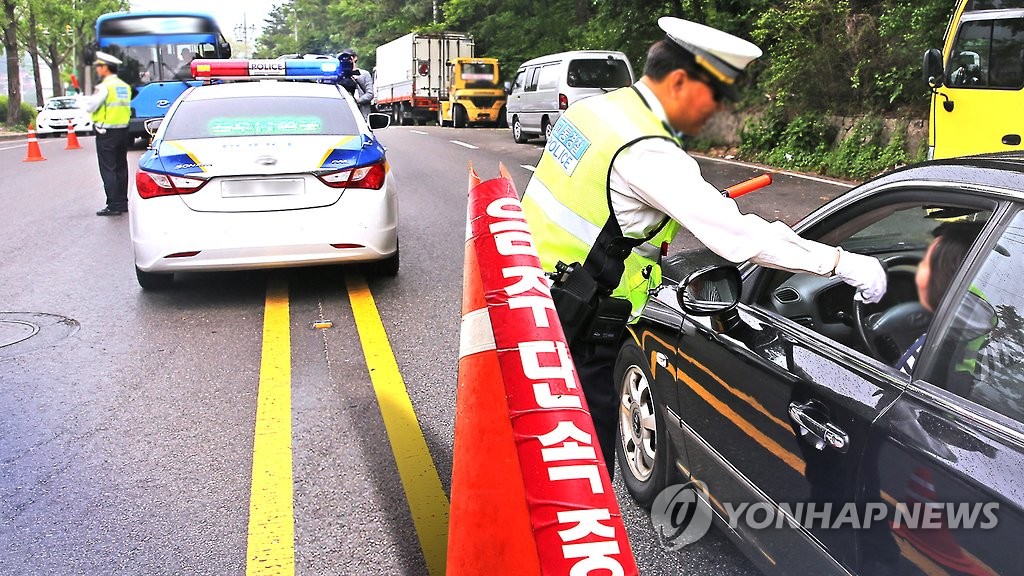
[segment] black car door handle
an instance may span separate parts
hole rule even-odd
[[[810,443],[818,450],[823,450],[826,445],[842,453],[846,453],[849,446],[849,437],[845,432],[830,422],[820,418],[822,411],[814,405],[813,401],[806,404],[790,403],[788,410],[789,416],[799,427],[801,437]]]

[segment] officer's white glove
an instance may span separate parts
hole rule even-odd
[[[873,257],[844,251],[839,247],[839,254],[834,273],[845,282],[857,289],[856,297],[867,303],[876,303],[884,296],[887,286],[887,279],[885,271],[879,261]]]

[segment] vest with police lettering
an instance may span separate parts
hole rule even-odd
[[[95,127],[103,129],[127,128],[131,117],[131,87],[114,73],[106,77],[99,86],[106,91],[106,97],[103,104],[92,115]]]
[[[602,250],[596,246],[599,237],[607,239],[609,233],[623,239],[618,222],[612,215],[609,184],[613,160],[622,150],[643,139],[662,138],[678,145],[659,118],[652,112],[635,88],[629,87],[577,102],[564,113],[552,129],[537,169],[525,192],[522,203],[543,268],[548,271],[554,270],[557,263],[586,262],[588,258],[601,262],[604,273],[597,279],[616,297],[631,301],[634,321],[648,300],[648,289],[657,286],[661,280],[659,261],[661,242],[670,242],[679,228],[676,223],[667,220],[648,232],[646,238],[630,240],[633,247],[625,257],[617,248],[618,256],[591,253]],[[615,278],[609,286],[608,277]]]

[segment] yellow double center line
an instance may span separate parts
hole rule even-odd
[[[287,285],[281,280],[272,280],[267,291],[263,333],[263,349],[255,431],[247,556],[247,575],[290,576],[295,573],[293,496],[291,438],[290,323]],[[449,506],[373,298],[363,278],[350,276],[345,281],[366,361],[429,573],[440,576],[445,570]]]
[[[289,303],[287,285],[277,277],[268,284],[264,316],[263,341],[254,441],[247,552],[246,575],[263,575],[290,576],[294,574],[294,532],[291,421],[291,364]]]

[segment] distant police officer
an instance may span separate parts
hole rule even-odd
[[[856,288],[864,301],[877,302],[885,292],[887,277],[876,259],[800,238],[786,225],[739,212],[735,203],[702,178],[698,164],[682,149],[680,137],[696,135],[725,98],[735,99],[735,85],[745,67],[763,53],[754,44],[718,30],[676,18],[664,17],[658,23],[668,36],[650,47],[642,78],[633,86],[577,102],[566,111],[555,126],[522,201],[544,269],[552,272],[558,263],[575,264],[596,281],[602,330],[582,330],[569,346],[590,410],[609,472],[612,476],[619,400],[612,374],[624,324],[639,314],[648,299],[648,289],[660,283],[659,246],[683,226],[713,251],[734,263],[749,260],[765,266],[839,277]],[[568,318],[563,305],[557,308],[563,327],[580,316]],[[618,323],[618,330],[608,330],[609,318]]]
[[[341,78],[339,82],[348,89],[355,99],[365,119],[371,111],[371,105],[375,95],[372,75],[367,71],[357,67],[358,55],[354,49],[348,48],[339,53],[337,57],[342,63],[342,69],[346,70],[346,63],[351,61],[352,72],[350,76]]]
[[[93,95],[85,98],[85,109],[91,112],[96,134],[96,145],[99,168],[106,196],[106,206],[95,214],[102,216],[119,215],[127,211],[127,197],[129,172],[128,168],[127,153],[130,142],[128,127],[131,114],[131,87],[117,76],[117,67],[122,63],[119,59],[103,52],[96,52],[94,67],[101,81]]]

